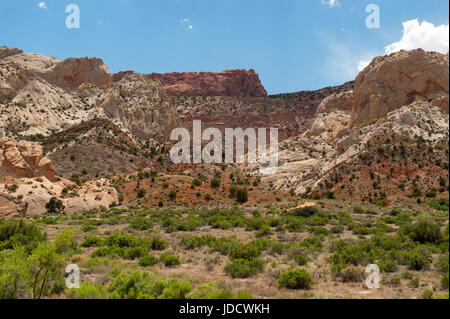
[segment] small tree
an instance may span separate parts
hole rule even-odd
[[[242,204],[248,201],[248,190],[245,188],[241,188],[237,190],[236,194],[238,203],[240,203]]]
[[[221,184],[221,183],[220,179],[216,178],[213,178],[210,183],[211,185],[211,187],[215,188],[219,188]]]
[[[62,201],[55,197],[52,197],[49,202],[45,205],[46,210],[47,208],[47,213],[52,214],[58,214],[62,213],[63,209],[64,209]]]

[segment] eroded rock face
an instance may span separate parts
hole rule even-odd
[[[20,178],[24,177],[28,178],[44,176],[51,181],[58,181],[59,179],[58,175],[51,161],[47,158],[43,156],[43,149],[41,146],[26,142],[21,143],[16,145],[15,141],[10,138],[2,138],[0,141],[0,173],[2,174]]]
[[[25,216],[27,212],[28,208],[28,204],[20,201],[16,199],[16,197],[3,193],[0,192],[0,218],[21,218]]]
[[[102,59],[96,58],[89,58],[85,57],[83,58],[69,58],[55,65],[55,66],[52,70],[40,75],[45,79],[52,84],[66,90],[76,90],[83,84],[92,84],[97,87],[104,88],[112,85],[113,80],[108,68],[104,63]]]
[[[336,110],[347,111],[352,111],[354,102],[354,96],[353,91],[342,92],[333,94],[327,97],[322,101],[318,107],[317,114],[324,113],[329,113]]]
[[[156,141],[160,141],[167,140],[172,129],[180,125],[180,120],[172,105],[171,101],[165,94],[160,84],[156,81],[151,80],[147,76],[139,74],[131,74],[126,76],[118,82],[114,83],[114,87],[107,91],[101,98],[100,104],[106,116],[138,138],[144,140],[152,139]]]
[[[169,73],[165,74],[152,73],[147,76],[154,80],[158,80],[162,85],[167,94],[199,95],[204,96],[228,96],[251,97],[266,97],[267,93],[260,81],[257,73],[252,68],[248,71],[241,69],[236,70],[226,70],[220,73],[206,72]]]
[[[375,58],[368,67],[361,72],[355,80],[354,99],[354,104],[350,123],[350,127],[364,127],[382,118],[388,113],[405,105],[409,105],[415,101],[430,102],[448,111],[449,73],[449,56],[433,52],[426,52],[421,49],[410,51],[401,51],[387,56]]]
[[[0,59],[6,58],[6,57],[23,53],[23,51],[15,48],[9,48],[4,46],[0,46]]]

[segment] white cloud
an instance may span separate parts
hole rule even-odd
[[[337,0],[321,0],[322,4],[328,5],[330,7],[338,7],[340,6],[340,2]]]
[[[400,41],[391,44],[385,47],[385,53],[389,54],[403,50],[411,50],[421,48],[427,51],[435,51],[446,54],[449,50],[449,25],[433,26],[435,25],[424,20],[421,24],[418,20],[419,19],[410,20],[403,23],[403,35]]]
[[[329,47],[330,53],[325,60],[325,69],[327,73],[327,77],[332,81],[336,83],[341,83],[355,79],[356,75],[362,70],[359,69],[365,67],[364,63],[370,63],[373,52],[369,53],[355,44],[350,43],[347,45],[331,39]]]
[[[187,24],[187,29],[189,30],[193,30],[194,26],[191,24],[191,20],[187,18],[182,18],[184,19],[180,19],[179,22],[182,24]]]
[[[42,1],[43,2],[38,3],[38,7],[41,9],[47,9],[47,7],[46,3]]]
[[[415,19],[403,22],[403,34],[400,40],[389,45],[384,48],[384,54],[389,54],[403,50],[412,50],[421,48],[427,51],[436,51],[445,54],[449,52],[449,25],[445,25],[435,26],[434,24],[424,21],[420,23],[418,19]],[[371,60],[360,60],[357,67],[358,71],[361,71],[370,64]]]
[[[358,72],[360,72],[366,68],[371,62],[371,60],[361,60],[358,64],[357,68]]]

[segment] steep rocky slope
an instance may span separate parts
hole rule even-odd
[[[279,189],[290,190],[299,194],[319,194],[333,197],[376,200],[388,196],[412,196],[419,197],[440,188],[445,192],[448,188],[448,141],[449,137],[448,106],[448,56],[436,53],[414,50],[377,58],[357,77],[354,90],[331,95],[322,102],[317,109],[317,113],[308,130],[299,136],[289,138],[280,144],[280,167],[276,174],[263,177],[264,181],[272,183]],[[414,67],[405,68],[408,64]],[[379,76],[374,70],[379,70]]]
[[[97,118],[74,126],[66,130],[51,135],[43,141],[44,151],[46,155],[51,159],[59,173],[68,178],[75,174],[82,180],[92,179],[96,177],[134,171],[138,169],[157,166],[149,157],[153,154],[142,148],[137,144],[125,133],[110,121],[106,119]]]

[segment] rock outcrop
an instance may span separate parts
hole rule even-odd
[[[228,96],[251,97],[266,97],[267,93],[260,81],[258,74],[252,68],[248,71],[241,69],[235,70],[226,70],[220,73],[206,72],[169,73],[165,74],[152,73],[147,76],[154,80],[158,80],[162,85],[166,93],[176,95],[180,94],[187,95],[214,96]],[[120,76],[115,77],[120,79]]]
[[[0,192],[0,218],[22,218],[26,215],[28,208],[28,204],[20,201],[16,197]]]
[[[40,75],[50,83],[66,90],[76,90],[83,84],[91,84],[97,87],[104,88],[111,86],[113,82],[113,78],[109,71],[108,67],[104,64],[103,60],[98,58],[89,58],[85,57],[83,58],[69,58],[55,65],[55,67],[49,72],[44,73]]]
[[[351,112],[353,108],[354,98],[353,91],[342,92],[333,94],[325,98],[317,108],[317,114],[324,113],[328,113],[336,110],[349,111]]]
[[[106,117],[113,120],[115,124],[128,131],[136,138],[148,141],[152,139],[160,142],[168,139],[172,130],[180,124],[180,120],[172,105],[171,101],[164,92],[160,84],[156,81],[151,80],[147,76],[139,74],[130,74],[121,79],[119,82],[114,83],[114,87],[108,90],[101,98],[99,103]]]
[[[350,123],[350,127],[363,127],[373,123],[382,118],[388,113],[405,105],[409,105],[415,101],[430,102],[448,111],[449,73],[449,56],[433,52],[426,52],[421,49],[409,51],[401,51],[387,56],[375,58],[357,77],[355,81],[354,98],[354,104]]]
[[[0,46],[0,59],[6,58],[6,57],[23,53],[23,51],[15,48],[9,48],[4,46]]]
[[[51,181],[58,181],[59,179],[58,175],[51,162],[48,158],[43,156],[43,148],[41,146],[27,142],[16,144],[14,140],[10,138],[2,138],[0,141],[0,174],[21,178],[22,177],[30,178],[35,177],[45,177]]]

